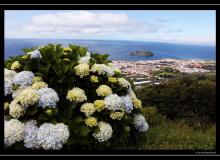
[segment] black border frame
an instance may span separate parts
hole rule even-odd
[[[105,4],[97,5],[76,5],[66,4],[60,5],[56,4],[46,5],[32,5],[0,5],[0,14],[2,22],[1,25],[1,35],[4,35],[4,10],[215,10],[216,12],[216,53],[220,52],[219,51],[219,47],[217,46],[218,42],[219,26],[219,21],[217,21],[220,17],[220,11],[217,5],[180,5],[147,5],[143,4],[133,5],[126,4],[122,5],[103,5]],[[84,150],[80,150],[66,151],[62,150],[58,151],[48,151],[26,150],[8,150],[4,149],[3,138],[4,140],[4,131],[2,123],[1,124],[2,129],[0,129],[2,138],[1,148],[1,152],[5,155],[13,154],[14,155],[41,155],[39,154],[48,155],[91,155],[109,155],[107,156],[114,155],[130,155],[128,156],[137,155],[145,155],[149,156],[154,155],[187,155],[204,156],[204,155],[208,156],[219,155],[219,148],[218,139],[217,135],[219,135],[219,131],[218,127],[219,123],[219,118],[217,115],[216,124],[216,150],[184,150],[108,150],[110,151],[102,150],[90,150],[92,151]],[[2,107],[0,107],[1,121],[4,122],[4,112]],[[1,59],[3,63],[0,63],[1,67],[0,68],[3,74],[4,55],[1,54]],[[218,71],[218,60],[219,62],[218,54],[216,54],[216,66]],[[0,36],[2,37],[1,41],[1,46],[4,46],[4,36]],[[4,54],[4,47],[2,47],[0,52]],[[1,90],[2,98],[4,94],[3,88]],[[219,110],[216,106],[216,113],[219,114]],[[1,79],[2,84],[4,84],[3,77]],[[218,73],[216,77],[218,79]],[[218,101],[216,105],[218,107]],[[3,106],[3,101],[1,105]]]

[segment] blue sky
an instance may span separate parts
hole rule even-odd
[[[36,11],[14,11],[5,11],[5,38],[61,38],[84,39],[94,39],[117,40],[130,40],[147,41],[170,42],[177,43],[198,44],[215,45],[216,37],[216,14],[214,10],[182,10],[171,10],[173,11],[165,10],[164,11],[158,10],[138,10],[140,11],[132,10],[117,10],[119,11],[105,10],[98,11],[92,10],[75,10],[73,11],[69,10],[61,11],[63,10],[53,11],[49,10],[43,11],[40,10]]]

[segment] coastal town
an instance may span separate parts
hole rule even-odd
[[[117,67],[121,69],[123,74],[127,77],[131,78],[134,82],[134,86],[135,85],[139,87],[143,84],[149,83],[150,84],[159,84],[163,81],[167,81],[171,78],[166,78],[166,77],[155,74],[157,72],[162,70],[166,68],[170,68],[174,71],[171,71],[177,73],[184,75],[196,73],[196,74],[205,73],[215,73],[216,71],[216,62],[214,61],[202,60],[193,59],[189,60],[183,60],[173,59],[163,58],[165,59],[155,60],[135,61],[113,61],[113,64]]]

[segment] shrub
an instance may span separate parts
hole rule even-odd
[[[137,91],[137,95],[141,95],[140,99],[142,100],[144,106],[157,106],[158,112],[164,115],[168,118],[173,120],[181,118],[184,118],[199,121],[202,123],[215,122],[216,118],[216,83],[214,79],[206,79],[194,76],[189,76],[184,78],[170,81],[170,82],[157,85],[147,85]]]
[[[174,73],[166,72],[162,72],[158,74],[157,75],[157,76],[167,78],[171,78],[176,76],[176,74]]]
[[[174,72],[174,69],[171,67],[164,67],[163,70],[165,72],[170,72],[168,73]]]
[[[163,123],[165,122],[163,121],[167,121],[166,120],[165,116],[162,115],[158,113],[158,111],[157,107],[143,107],[142,112],[143,110],[143,114],[146,118],[146,119],[151,126],[155,126],[160,124]]]
[[[134,147],[137,139],[140,133],[147,131],[148,127],[147,123],[141,113],[141,103],[136,97],[132,89],[132,85],[125,79],[122,76],[119,69],[115,68],[110,62],[107,54],[102,54],[89,53],[85,47],[73,45],[70,44],[68,48],[64,48],[60,45],[55,45],[49,44],[49,45],[37,48],[24,49],[25,53],[24,55],[13,57],[5,61],[5,96],[4,98],[5,104],[11,103],[5,106],[5,123],[14,125],[6,125],[5,140],[5,146],[10,148],[46,149],[44,150],[75,149],[126,149]],[[14,140],[12,136],[15,131],[9,127],[14,127],[25,137],[19,137],[19,140]],[[139,102],[139,108],[132,107],[135,100]],[[107,80],[111,77],[117,80],[113,82]],[[13,64],[14,71],[10,70]]]

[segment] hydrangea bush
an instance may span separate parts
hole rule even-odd
[[[148,125],[145,119],[141,114],[142,110],[141,101],[137,99],[132,86],[122,75],[120,69],[116,68],[108,59],[108,54],[89,53],[87,48],[70,44],[66,49],[60,45],[54,45],[50,44],[36,48],[24,49],[25,54],[14,57],[10,57],[5,63],[4,78],[5,82],[4,89],[5,95],[4,99],[5,125],[4,133],[5,138],[4,142],[6,148],[13,149],[21,148],[25,149],[44,150],[57,150],[64,149],[68,150],[75,149],[134,149],[137,139],[141,133],[148,131]]]

